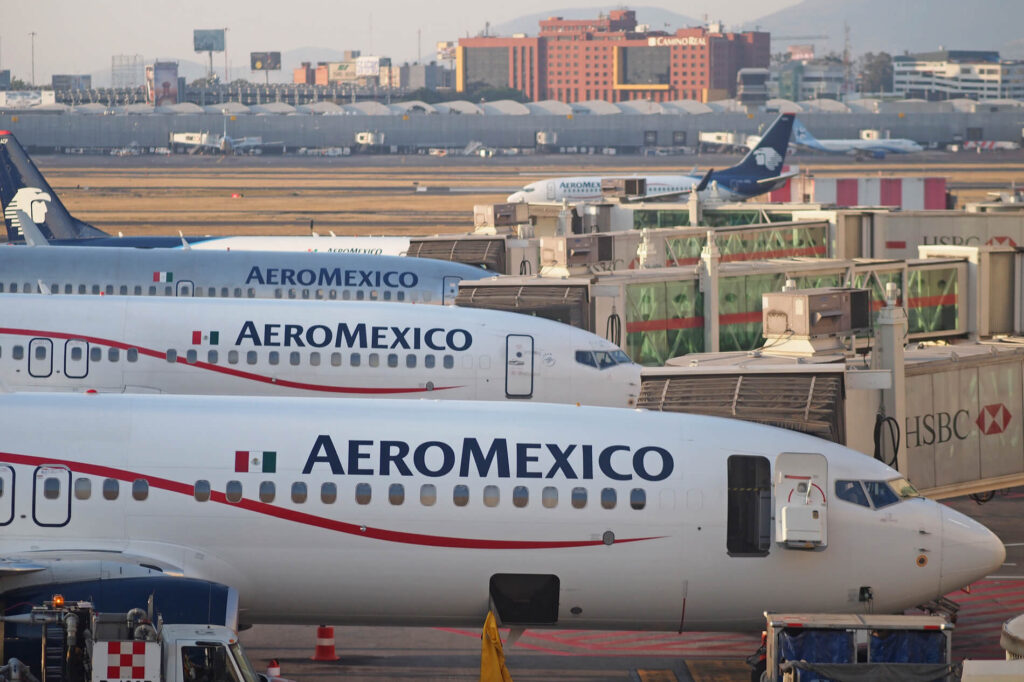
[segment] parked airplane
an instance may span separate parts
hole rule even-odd
[[[793,131],[794,140],[796,144],[810,149],[831,153],[841,153],[854,154],[859,157],[882,158],[888,153],[910,153],[923,151],[923,147],[913,140],[902,138],[886,138],[874,140],[860,139],[817,139],[806,128],[800,120],[794,122]]]
[[[703,416],[563,405],[482,402],[34,393],[0,395],[1,477],[0,591],[9,607],[58,590],[67,600],[92,596],[99,609],[112,610],[133,580],[151,591],[189,577],[211,585],[191,605],[237,623],[478,626],[492,607],[503,626],[671,630],[758,630],[765,611],[898,612],[954,591],[1000,568],[1006,551],[997,537],[970,517],[919,495],[896,471],[871,458],[824,440],[763,425]]]
[[[355,237],[319,236],[314,233],[308,236],[146,236],[116,237],[73,217],[10,131],[0,131],[0,205],[3,209],[9,243],[20,243],[26,239],[16,211],[21,210],[36,222],[44,238],[54,245],[105,246],[162,248],[185,248],[219,250],[300,251],[350,253],[365,253],[377,255],[404,255],[409,249],[410,240],[406,237]]]
[[[36,246],[0,249],[0,293],[42,293],[247,298],[370,300],[428,303],[453,303],[460,279],[475,280],[490,275],[482,269],[460,263],[420,258],[337,253],[309,253],[143,249],[101,249],[73,246]]]
[[[645,180],[646,192],[632,200],[677,199],[697,190],[702,200],[721,201],[740,201],[774,190],[795,174],[782,171],[794,118],[794,114],[782,114],[776,119],[757,145],[736,165],[720,171],[710,171],[705,174],[633,176]],[[593,201],[602,199],[602,181],[612,179],[598,176],[580,176],[547,179],[531,183],[508,197],[509,203],[530,202]]]
[[[584,330],[542,318],[495,310],[376,303],[255,300],[242,303],[225,299],[181,299],[109,296],[0,296],[0,384],[11,390],[214,394],[391,397],[500,400],[509,399],[628,407],[636,404],[641,370],[617,346]]]

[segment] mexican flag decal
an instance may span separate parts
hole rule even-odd
[[[165,271],[154,271],[153,274],[153,282],[173,282],[173,273]]]
[[[235,452],[235,472],[245,473],[249,472],[276,473],[276,451],[245,451],[239,450]]]
[[[209,331],[204,334],[204,332],[200,330],[194,330],[192,333],[192,345],[199,345],[203,343],[205,338],[207,343],[210,345],[218,345],[219,341],[219,331]]]

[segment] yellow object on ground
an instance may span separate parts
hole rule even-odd
[[[480,671],[480,682],[513,682],[505,663],[505,658],[499,633],[493,613],[489,611],[484,626],[482,636],[481,666]]]

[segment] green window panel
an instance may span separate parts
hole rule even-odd
[[[674,259],[675,265],[691,265],[699,261],[705,241],[705,236],[692,236],[670,239],[666,239],[666,264],[672,264]]]
[[[879,311],[885,306],[885,286],[891,282],[896,284],[900,292],[904,291],[902,270],[876,272],[874,271],[857,272],[854,277],[853,284],[854,288],[866,288],[870,290],[872,315],[873,323],[877,321]],[[898,304],[902,304],[902,300],[898,299]]]
[[[908,332],[912,334],[926,332],[953,331],[957,330],[958,320],[958,273],[956,268],[939,268],[935,269],[911,269],[908,279],[907,296]]]
[[[703,298],[699,291],[696,280],[678,281],[626,286],[627,307],[626,316],[626,351],[636,363],[651,366],[662,366],[669,359],[686,353],[703,351]]]
[[[721,351],[751,350],[762,345],[762,297],[764,293],[780,291],[785,282],[786,276],[783,272],[774,274],[722,277],[719,282],[719,343]]]

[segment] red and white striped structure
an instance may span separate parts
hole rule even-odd
[[[159,642],[137,641],[110,641],[106,642],[98,642],[94,648],[93,660],[94,680],[97,672],[101,674],[105,672],[104,680],[125,682],[136,681],[156,682],[161,679],[161,651]]]
[[[873,176],[844,178],[830,177],[796,176],[781,188],[770,193],[771,202],[805,202],[846,206],[890,206],[908,210],[944,210],[946,206],[946,179],[941,177],[881,177]]]

